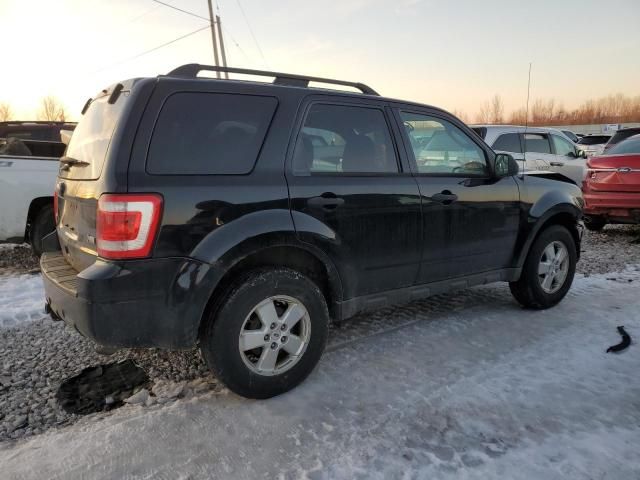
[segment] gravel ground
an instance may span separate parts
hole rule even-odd
[[[53,322],[42,314],[42,318],[19,326],[0,330],[0,442],[14,440],[41,433],[49,429],[75,423],[80,417],[63,411],[55,402],[55,393],[61,382],[86,367],[130,358],[147,371],[154,384],[151,399],[144,399],[147,403],[171,401],[177,397],[210,390],[222,390],[222,386],[210,375],[198,351],[169,352],[158,350],[125,350],[109,357],[96,354],[93,344],[68,328],[61,322]],[[640,226],[608,226],[601,233],[587,232],[582,247],[582,257],[577,270],[586,275],[624,271],[625,265],[640,263]],[[359,335],[369,336],[372,330],[389,327],[386,318],[390,313],[403,321],[425,312],[444,312],[457,307],[457,298],[463,298],[465,304],[473,304],[474,298],[479,302],[482,294],[472,290],[463,295],[448,295],[435,297],[403,307],[383,309],[362,319],[356,319],[347,326],[333,332],[328,349]],[[38,272],[37,262],[27,247],[22,245],[13,247],[4,244],[0,250],[0,275]],[[96,416],[109,415],[107,411]]]

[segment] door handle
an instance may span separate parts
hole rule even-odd
[[[560,167],[564,166],[564,163],[562,162],[552,162],[554,161],[550,162],[550,165],[553,166]]]
[[[325,210],[333,210],[344,204],[344,199],[336,196],[335,194],[327,192],[328,193],[324,193],[320,196],[310,198],[307,202],[308,206],[315,208],[321,208]]]
[[[14,162],[10,161],[6,161],[2,160],[1,162],[0,160],[0,167],[10,167],[12,166]]]
[[[435,194],[430,197],[432,201],[440,203],[444,205],[448,205],[454,202],[458,199],[458,195],[454,194],[447,190],[444,190],[443,192]]]

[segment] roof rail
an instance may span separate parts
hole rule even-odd
[[[301,87],[308,87],[309,82],[314,82],[352,87],[360,90],[363,94],[374,95],[380,95],[370,87],[362,83],[316,77],[301,75],[249,69],[195,64],[185,64],[169,72],[167,76],[173,76],[193,78],[197,77],[198,73],[202,71],[209,71],[233,73],[260,76],[275,77],[273,84],[296,86]]]

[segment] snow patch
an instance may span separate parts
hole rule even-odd
[[[0,328],[10,328],[42,318],[45,314],[44,309],[44,292],[42,280],[40,275],[13,275],[9,276],[0,276]]]

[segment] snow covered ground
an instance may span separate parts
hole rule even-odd
[[[621,340],[614,327],[624,324],[633,339],[640,338],[640,269],[630,268],[623,273],[577,278],[570,295],[555,309],[539,312],[521,310],[512,300],[505,285],[483,287],[373,314],[371,324],[365,317],[332,333],[329,348],[315,372],[296,390],[268,401],[249,401],[226,392],[200,394],[163,406],[126,406],[111,414],[89,416],[72,426],[40,435],[16,444],[0,444],[0,463],[3,478],[368,478],[563,479],[567,478],[622,479],[640,478],[640,349],[636,343],[620,354],[605,354],[606,347]]]
[[[44,317],[44,293],[42,281],[40,275],[28,275],[9,276],[0,276],[0,328],[12,327]]]

